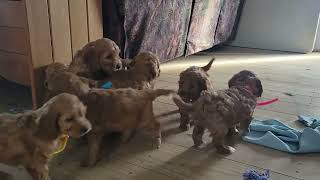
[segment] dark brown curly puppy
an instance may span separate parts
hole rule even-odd
[[[243,70],[233,76],[228,82],[228,86],[229,88],[237,84],[240,84],[245,82],[248,77],[256,77],[256,74],[251,71],[247,70]]]
[[[161,138],[160,123],[155,118],[153,112],[153,107],[152,102],[159,96],[172,94],[174,91],[164,89],[150,90],[152,89],[139,90],[128,88],[123,89],[107,89],[109,90],[95,89],[91,90],[86,101],[88,105],[87,117],[92,122],[92,131],[88,135],[88,144],[89,148],[88,153],[88,157],[82,162],[82,166],[94,166],[101,156],[100,155],[100,146],[102,137],[108,133],[117,132],[126,133],[138,130],[142,130],[150,135],[155,141],[155,146],[159,147],[161,143]]]
[[[107,38],[104,38],[91,42],[86,45],[80,50],[77,52],[69,67],[69,70],[77,75],[85,77],[90,79],[99,80],[103,79],[111,75],[113,71],[116,71],[122,68],[122,60],[119,56],[120,51],[119,48],[115,42]]]
[[[187,103],[196,101],[200,96],[201,92],[205,90],[212,90],[213,88],[208,75],[207,71],[209,71],[214,60],[213,58],[206,66],[202,67],[193,66],[180,73],[179,84],[178,94],[181,98],[183,101]],[[180,120],[180,124],[179,128],[185,131],[189,129],[190,127],[190,123],[189,112],[182,110],[184,109],[179,109],[180,115],[181,115]]]
[[[45,84],[46,90],[47,90],[45,99],[47,100],[56,95],[63,93],[69,93],[75,95],[81,99],[89,92],[90,88],[95,87],[97,87],[98,82],[82,77],[80,77],[70,72],[69,71],[65,65],[60,63],[53,63],[49,65],[48,65],[45,72],[46,74]]]
[[[91,124],[86,118],[86,108],[76,96],[65,93],[54,97],[37,110],[15,115],[10,115],[0,114],[0,163],[2,163],[13,166],[21,165],[25,167],[34,180],[49,180],[48,167],[48,161],[52,155],[61,145],[61,139],[66,135],[77,138],[89,132],[91,128]]]
[[[112,76],[104,81],[111,81],[112,83],[112,87],[116,89],[117,88],[132,88],[141,90],[144,89],[153,89],[155,80],[160,74],[160,66],[159,59],[153,54],[149,52],[142,52],[144,53],[140,53],[136,56],[134,58],[130,63],[128,67],[128,70],[121,70],[113,72]]]
[[[195,124],[192,137],[196,147],[200,146],[203,142],[202,139],[205,129],[209,130],[212,138],[212,142],[220,153],[230,153],[234,151],[234,148],[225,145],[224,141],[226,136],[230,130],[234,130],[235,126],[240,123],[240,128],[244,133],[247,131],[252,118],[253,113],[256,106],[256,99],[262,95],[263,90],[261,82],[257,76],[252,73],[245,73],[248,71],[243,71],[233,76],[229,83],[230,88],[225,90],[213,91],[204,91],[199,98],[199,99],[192,104],[183,102],[179,97],[174,97],[174,101],[178,106],[180,108],[190,111]]]

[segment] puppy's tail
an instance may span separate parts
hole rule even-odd
[[[186,103],[178,96],[173,96],[173,100],[176,105],[181,109],[187,111],[192,111],[192,104],[190,103]]]
[[[212,58],[207,65],[206,65],[200,68],[202,68],[206,73],[209,69],[210,70],[211,67],[213,62],[214,62],[215,58]]]
[[[175,93],[175,92],[174,90],[166,89],[157,89],[155,90],[149,90],[150,98],[151,96],[152,100],[156,99],[157,97],[162,96],[169,95]]]

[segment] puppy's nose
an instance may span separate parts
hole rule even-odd
[[[81,127],[80,132],[83,136],[85,134],[90,130],[88,128],[82,128]]]

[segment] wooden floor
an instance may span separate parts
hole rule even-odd
[[[84,154],[84,146],[69,147],[52,161],[50,167],[53,180],[100,180],[104,179],[117,180],[129,179],[140,180],[154,180],[191,179],[229,180],[242,179],[242,173],[248,168],[253,168],[258,170],[271,169],[271,179],[276,180],[299,179],[320,180],[320,154],[294,155],[243,142],[239,142],[236,146],[236,152],[228,156],[217,155],[212,148],[208,147],[202,150],[195,150],[192,146],[191,131],[181,133],[178,129],[178,114],[160,120],[162,125],[163,137],[163,143],[159,150],[152,149],[148,138],[141,135],[136,136],[130,143],[120,146],[111,156],[107,156],[93,168],[79,168],[79,163]],[[209,73],[214,86],[218,89],[225,88],[230,77],[239,71],[245,69],[253,70],[261,77],[264,88],[263,99],[280,98],[280,101],[271,105],[256,109],[254,116],[258,119],[276,118],[294,127],[302,128],[295,122],[299,114],[320,116],[320,54],[312,54],[304,55],[232,48],[226,48],[210,54],[203,54],[179,59],[173,62],[162,64],[161,75],[157,83],[157,88],[177,88],[178,74],[184,69],[192,65],[205,65],[211,57],[216,57],[213,67]],[[154,110],[156,114],[176,109],[169,97],[156,99]]]

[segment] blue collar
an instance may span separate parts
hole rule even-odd
[[[100,88],[104,89],[108,89],[112,88],[112,82],[110,81],[105,82],[103,85],[102,84]]]

